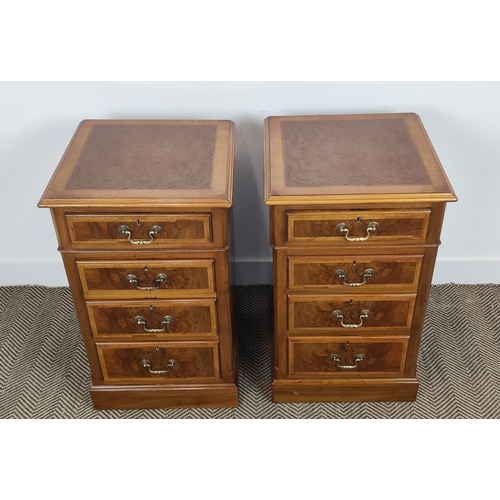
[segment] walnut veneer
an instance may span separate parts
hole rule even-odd
[[[265,203],[270,206],[270,233],[274,265],[273,398],[275,402],[351,401],[407,401],[415,399],[418,387],[416,363],[445,207],[456,198],[418,116],[411,113],[399,114],[268,117],[265,122]]]
[[[236,349],[232,310],[230,229],[233,186],[234,124],[228,121],[85,120],[79,126],[39,204],[51,210],[91,370],[91,398],[96,409],[234,406],[238,404]]]

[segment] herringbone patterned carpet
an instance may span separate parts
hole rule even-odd
[[[465,419],[498,419],[500,415],[500,285],[437,285],[432,288],[418,363],[419,393],[416,401],[408,403],[333,403],[273,404],[271,400],[271,286],[237,287],[241,303],[239,407],[224,409],[191,409],[94,411],[88,392],[90,381],[89,372],[69,289],[34,286],[0,287],[0,419],[89,419],[93,418],[160,419]]]

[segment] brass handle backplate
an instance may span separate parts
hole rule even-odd
[[[161,283],[167,282],[167,277],[164,273],[159,273],[154,280],[155,286],[140,286],[137,276],[133,274],[128,274],[126,277],[126,281],[131,284],[135,285],[138,290],[147,291],[151,291],[156,290],[160,287]]]
[[[149,373],[156,375],[160,375],[164,374],[169,373],[170,369],[176,365],[177,361],[173,359],[168,360],[166,367],[166,369],[162,370],[154,370],[152,369],[152,365],[150,361],[146,359],[143,359],[140,363],[141,366],[148,369]]]
[[[362,310],[359,316],[361,322],[357,323],[344,323],[344,317],[341,311],[339,310],[335,310],[332,312],[332,316],[340,319],[340,323],[342,327],[347,328],[357,328],[362,326],[363,324],[363,320],[367,318],[372,313],[368,310]]]
[[[354,369],[358,367],[359,362],[361,362],[365,360],[365,358],[364,354],[358,354],[355,359],[355,365],[341,365],[339,356],[336,354],[330,354],[329,358],[333,361],[337,363],[337,367],[345,370]]]
[[[131,231],[128,225],[120,225],[118,228],[119,235],[120,234],[127,237],[128,242],[135,245],[147,245],[151,244],[154,240],[154,236],[162,233],[162,227],[158,225],[154,225],[148,233],[150,238],[149,240],[133,240]]]
[[[366,284],[366,279],[372,277],[375,273],[376,272],[372,269],[370,268],[365,270],[363,276],[364,280],[361,282],[347,282],[345,281],[346,277],[346,273],[343,269],[339,269],[335,271],[335,275],[337,278],[342,279],[342,283],[347,286],[354,287],[361,286]]]
[[[349,230],[346,224],[342,222],[336,225],[336,231],[344,235],[346,240],[352,242],[360,242],[365,241],[369,239],[372,233],[378,231],[380,226],[378,222],[373,221],[373,222],[368,223],[366,231],[367,231],[367,235],[364,237],[353,237],[355,238],[349,236]]]
[[[164,326],[161,328],[157,328],[151,329],[147,328],[145,318],[141,316],[137,316],[133,319],[138,325],[142,325],[145,332],[150,333],[161,333],[165,331],[166,327],[166,325],[173,323],[174,320],[172,316],[166,315],[163,319],[161,323]]]

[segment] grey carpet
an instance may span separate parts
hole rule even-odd
[[[0,287],[0,419],[94,419],[98,418],[153,419],[498,419],[500,414],[500,285],[437,285],[432,287],[418,363],[419,390],[416,402],[400,403],[333,403],[273,404],[271,398],[271,286],[262,285],[237,288],[241,303],[239,407],[222,409],[186,409],[97,411],[93,409],[88,390],[90,382],[89,371],[70,294],[68,288],[32,286]]]

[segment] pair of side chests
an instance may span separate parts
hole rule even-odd
[[[86,120],[80,123],[39,204],[51,211],[91,371],[91,396],[95,409],[111,409],[236,406],[238,402],[237,330],[233,272],[232,218],[235,125],[230,121],[200,120]],[[270,232],[274,270],[272,393],[274,402],[372,401],[413,401],[417,393],[416,363],[446,202],[457,200],[417,114],[396,114],[268,117],[265,121],[264,187],[266,204],[270,206]]]

